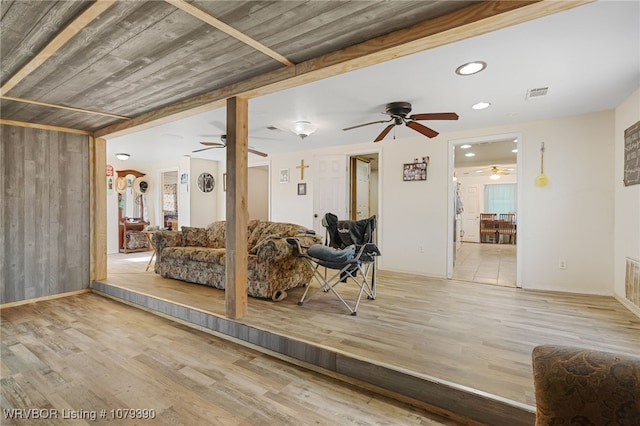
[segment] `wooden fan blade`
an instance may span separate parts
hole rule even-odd
[[[226,147],[226,144],[221,142],[199,142],[203,145],[213,147]]]
[[[383,120],[375,121],[367,123],[357,125],[341,129],[344,131],[352,130],[353,129],[370,125],[375,124],[385,123],[393,120],[393,118],[392,118],[388,120]]]
[[[409,119],[414,120],[458,120],[459,116],[455,113],[451,112],[445,113],[433,113],[415,114],[410,116]]]
[[[207,150],[217,148],[215,147],[207,147],[209,148],[204,148],[192,151],[192,153],[195,153]]]
[[[374,142],[378,142],[384,139],[384,138],[391,130],[395,125],[396,124],[390,124],[392,125],[388,125],[378,136],[374,141]]]
[[[438,135],[439,133],[434,130],[419,123],[414,121],[407,121],[406,126],[411,128],[416,131],[430,138],[432,138]]]
[[[248,148],[248,152],[264,157],[267,157],[268,155],[269,154],[250,148]]]

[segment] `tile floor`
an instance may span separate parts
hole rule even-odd
[[[516,246],[511,244],[475,243],[463,242],[458,251],[454,268],[453,278],[459,280],[476,282],[480,283],[514,287],[516,286]]]

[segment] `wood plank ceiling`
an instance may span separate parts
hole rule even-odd
[[[72,1],[2,0],[1,5],[1,119],[94,131],[257,77],[295,66],[400,30],[487,2],[465,1],[325,1],[303,0],[281,1],[195,1],[187,3],[182,0],[152,1]],[[484,16],[515,8],[532,2],[501,2],[507,5]]]

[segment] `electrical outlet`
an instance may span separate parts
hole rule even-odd
[[[564,270],[567,269],[567,261],[563,259],[559,261],[559,268]]]

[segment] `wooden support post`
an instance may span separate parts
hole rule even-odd
[[[96,138],[90,137],[90,213],[91,217],[90,244],[90,281],[107,279],[107,211],[106,170],[106,140],[101,138]]]
[[[227,137],[226,160],[227,169],[226,216],[226,247],[225,294],[226,316],[233,319],[241,318],[247,314],[248,258],[247,236],[248,218],[248,103],[247,98],[234,97],[227,100]]]

